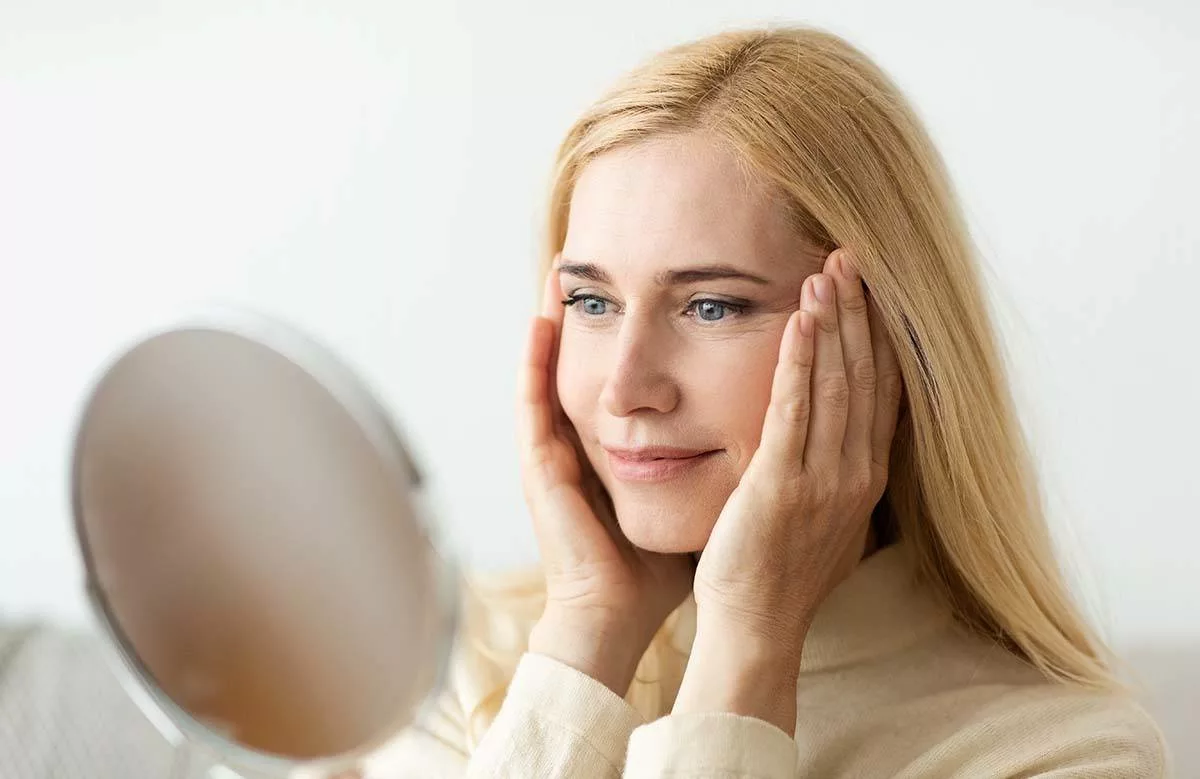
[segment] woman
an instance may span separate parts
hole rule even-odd
[[[899,89],[865,56],[833,34],[805,28],[727,32],[664,51],[628,76],[578,121],[560,149],[550,205],[542,313],[532,323],[521,398],[524,487],[544,562],[535,578],[477,587],[450,689],[437,708],[368,764],[368,775],[885,777],[1162,776],[1165,756],[1156,727],[1116,681],[1109,656],[1071,601],[1053,556],[1030,461],[1022,443],[966,228],[941,161]]]

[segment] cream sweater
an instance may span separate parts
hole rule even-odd
[[[798,687],[798,714],[794,739],[761,719],[730,714],[669,715],[647,722],[626,701],[588,676],[547,657],[527,653],[521,658],[499,713],[473,750],[467,741],[464,711],[470,696],[453,686],[421,720],[366,761],[368,779],[484,776],[537,777],[882,777],[907,779],[949,777],[1165,777],[1165,748],[1155,724],[1138,705],[1127,699],[1050,683],[1004,650],[965,632],[915,580],[900,549],[889,547],[871,556],[825,600],[807,637]],[[678,688],[678,673],[667,682],[671,700]]]

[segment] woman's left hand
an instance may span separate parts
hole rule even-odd
[[[810,276],[804,283],[800,309],[791,316],[785,328],[760,444],[720,515],[699,562],[694,581],[698,633],[675,710],[733,710],[762,716],[791,734],[794,727],[795,685],[804,638],[819,603],[857,562],[873,510],[886,488],[889,455],[903,389],[898,364],[875,309],[845,249],[829,254],[822,273]],[[785,694],[776,701],[752,700],[757,695],[776,694],[781,684]]]

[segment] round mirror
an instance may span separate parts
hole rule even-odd
[[[71,486],[76,530],[94,611],[116,655],[129,690],[168,738],[205,752],[216,762],[244,777],[336,774],[405,728],[441,684],[454,630],[454,572],[435,538],[412,454],[375,400],[330,354],[289,328],[247,315],[178,325],[142,338],[105,370],[84,406],[75,443]]]

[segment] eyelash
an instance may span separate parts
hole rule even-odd
[[[742,303],[736,303],[710,298],[702,298],[690,302],[686,310],[693,311],[702,303],[713,303],[719,305],[728,312],[736,316],[746,313],[750,306]],[[567,296],[562,302],[563,306],[570,307],[582,301],[591,300],[599,300],[610,305],[617,305],[612,301],[596,294],[575,294]],[[697,317],[697,321],[712,325],[725,320],[726,316],[718,320],[702,320]],[[603,316],[601,315],[588,315],[584,316]]]

